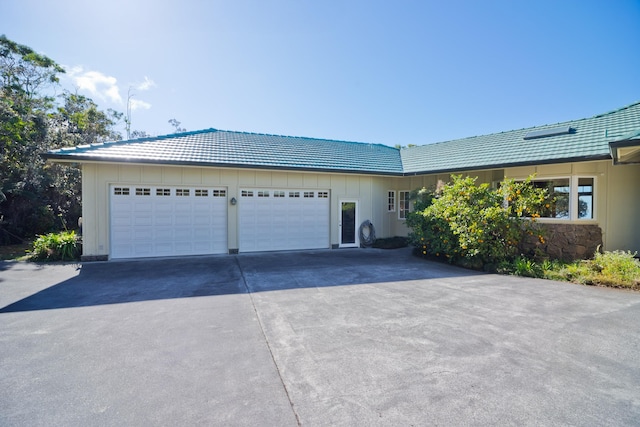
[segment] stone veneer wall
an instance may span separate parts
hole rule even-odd
[[[540,243],[537,236],[529,236],[520,243],[520,249],[522,253],[534,254],[537,250],[542,252],[552,259],[557,259],[568,261],[591,258],[598,248],[602,243],[602,230],[598,225],[590,224],[550,224],[538,223],[543,230],[544,239],[544,243]]]

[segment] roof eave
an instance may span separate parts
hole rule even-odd
[[[390,176],[403,176],[402,172],[371,170],[361,170],[349,169],[288,166],[260,164],[228,163],[202,162],[186,161],[159,160],[155,159],[115,158],[87,156],[77,155],[72,156],[61,154],[51,153],[47,153],[42,156],[48,160],[64,163],[107,163],[174,166],[211,167],[233,169],[270,170],[307,172],[326,173],[335,173]]]
[[[403,176],[410,176],[445,173],[460,173],[472,171],[487,170],[501,169],[513,167],[517,167],[543,165],[577,162],[605,160],[610,160],[612,156],[606,155],[595,155],[591,156],[584,156],[556,159],[550,159],[538,161],[500,163],[484,165],[480,165],[449,169],[424,170],[412,172],[407,172],[403,173]]]
[[[620,149],[638,147],[640,147],[640,137],[634,137],[629,139],[613,141],[609,143],[610,154],[614,165],[636,164],[640,164],[640,159],[636,159],[637,155],[629,160],[624,160],[620,154]]]

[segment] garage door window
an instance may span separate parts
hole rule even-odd
[[[283,191],[274,191],[274,197],[277,198],[284,198],[285,196],[285,192]]]
[[[157,188],[156,191],[156,196],[170,196],[171,194],[171,190],[169,189]]]
[[[176,196],[189,196],[190,194],[190,189],[176,189]]]
[[[129,188],[125,187],[115,187],[114,190],[114,195],[129,195],[130,193],[130,192]]]
[[[270,195],[269,191],[258,191],[258,197],[269,197]]]
[[[136,188],[136,195],[139,196],[150,196],[151,192],[150,188]]]
[[[213,197],[226,197],[226,190],[213,190],[212,192]]]
[[[195,196],[198,197],[208,197],[208,190],[206,189],[196,189],[195,192]]]

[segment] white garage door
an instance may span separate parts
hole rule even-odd
[[[150,186],[131,186],[113,185],[110,189],[111,258],[153,257],[164,256],[210,254],[226,253],[228,249],[227,242],[227,191],[221,188]]]
[[[239,252],[308,249],[329,248],[330,219],[329,191],[254,189],[241,189],[239,203]]]

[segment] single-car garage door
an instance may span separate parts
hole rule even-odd
[[[111,258],[151,257],[226,253],[228,249],[227,242],[227,190],[222,188],[190,187],[112,185],[110,189]]]
[[[310,249],[329,248],[330,244],[330,202],[329,191],[261,189],[241,189],[239,204],[239,252]]]

